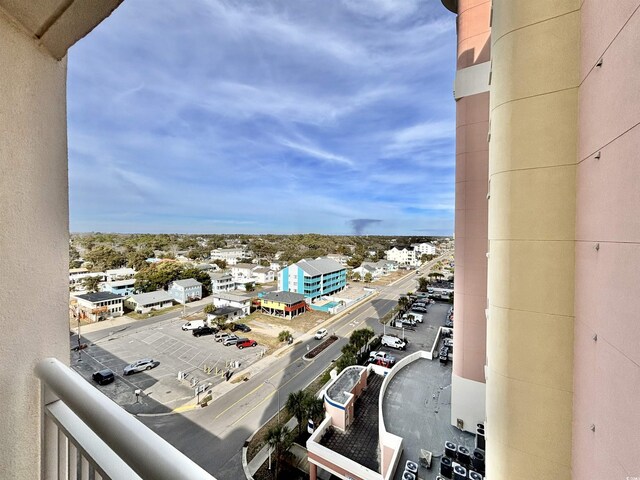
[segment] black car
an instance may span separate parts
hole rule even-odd
[[[106,369],[93,373],[92,377],[94,381],[100,385],[105,385],[113,382],[115,378],[113,371],[109,369]]]
[[[192,332],[193,336],[197,337],[205,335],[212,335],[216,333],[217,333],[217,329],[207,326],[202,326],[192,330]]]
[[[252,330],[251,329],[248,325],[240,323],[234,324],[232,331],[241,331],[245,333],[249,332]]]

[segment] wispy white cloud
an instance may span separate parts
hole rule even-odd
[[[379,219],[369,233],[403,233],[436,219],[439,225],[453,224],[454,105],[449,92],[455,66],[455,18],[438,5],[416,0],[345,0],[341,2],[249,2],[238,0],[198,0],[183,2],[141,0],[124,3],[89,36],[72,49],[69,56],[69,121],[71,224],[73,229],[142,231],[321,231],[348,234],[351,219]],[[109,198],[96,194],[96,179]]]
[[[339,164],[349,166],[353,166],[354,162],[348,158],[314,147],[293,142],[293,141],[283,139],[279,142],[284,146],[287,147],[295,151],[300,152],[306,156],[321,160],[330,164]]]

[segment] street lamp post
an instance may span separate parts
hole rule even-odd
[[[278,426],[280,423],[280,393],[278,388],[272,383],[268,380],[265,380],[264,383],[269,385],[272,386],[277,393],[278,403],[277,420]]]

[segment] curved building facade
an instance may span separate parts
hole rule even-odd
[[[635,290],[640,278],[640,197],[636,182],[640,169],[636,153],[640,148],[640,92],[637,79],[640,68],[640,2],[634,1],[577,0],[532,2],[492,0],[490,8],[489,109],[487,190],[488,206],[487,229],[488,253],[468,247],[481,227],[471,227],[468,197],[469,164],[460,160],[468,154],[470,120],[465,106],[472,96],[458,86],[464,71],[486,52],[471,46],[489,35],[471,26],[481,15],[469,15],[469,11],[489,2],[442,0],[446,7],[458,14],[458,71],[456,83],[458,154],[457,160],[455,344],[452,413],[457,406],[486,401],[486,477],[494,479],[573,479],[632,478],[640,473],[640,405],[635,397],[640,389],[640,329],[636,320],[640,299]],[[476,319],[470,294],[468,265],[478,265],[488,257],[485,294],[487,313],[485,358],[472,354],[480,334],[470,335],[469,328]],[[479,379],[482,368],[486,378],[486,392],[462,388]],[[452,424],[466,412],[459,408]],[[459,400],[460,393],[472,396]]]

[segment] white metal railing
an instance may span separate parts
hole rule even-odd
[[[36,373],[42,382],[43,408],[44,413],[42,435],[42,479],[92,480],[97,479],[128,480],[188,480],[197,479],[216,480],[212,476],[163,439],[86,382],[80,375],[56,359],[48,358],[36,365]]]

